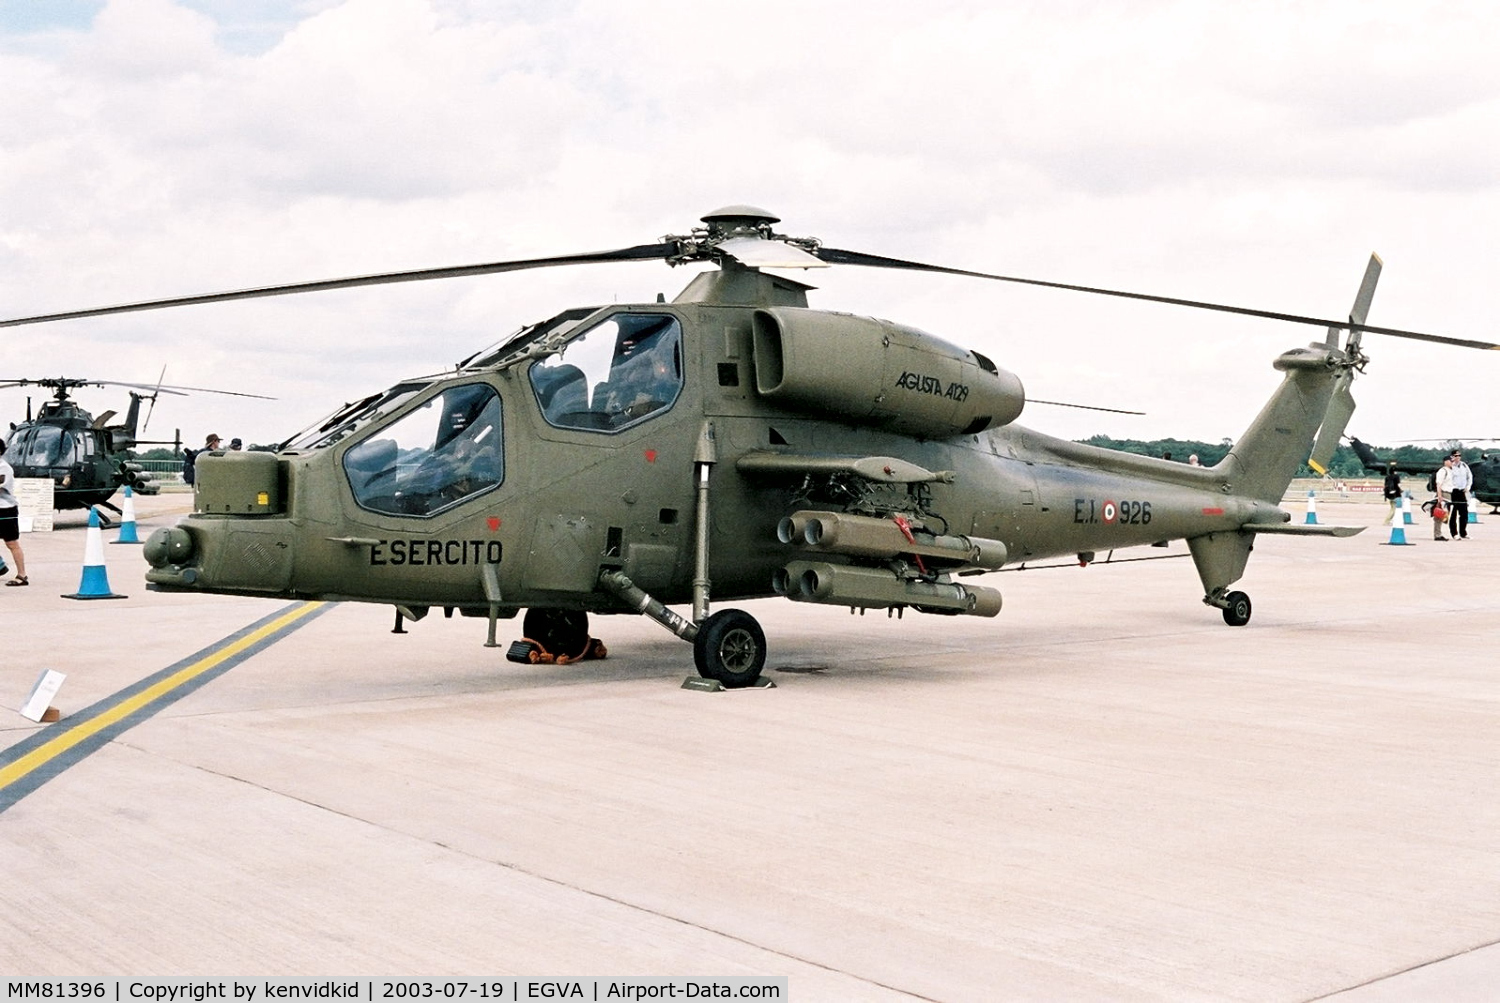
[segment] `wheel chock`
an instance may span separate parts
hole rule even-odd
[[[720,681],[697,676],[690,676],[685,679],[680,688],[704,692],[719,692],[729,690]],[[752,683],[740,689],[767,689],[776,688],[776,683],[769,678],[759,677]]]
[[[528,640],[518,640],[511,643],[506,655],[507,660],[523,664],[534,664],[537,660],[534,656],[538,654],[540,649],[532,642]]]

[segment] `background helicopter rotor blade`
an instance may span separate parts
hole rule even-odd
[[[546,267],[639,260],[666,259],[679,252],[676,241],[599,252],[531,259],[374,274],[346,278],[286,284],[207,294],[159,299],[112,306],[0,320],[0,328],[165,308],[376,285],[481,275]]]
[[[955,275],[1168,304],[1329,328],[1339,328],[1484,350],[1500,350],[1500,344],[1356,323],[1347,320],[1334,320],[1171,297],[1009,276],[927,264],[853,251],[822,247],[816,250],[817,256],[830,263],[920,271]]]
[[[187,392],[202,392],[270,400],[275,400],[275,397],[244,392],[220,390],[219,389],[181,386],[151,385],[145,388],[158,391],[181,394]],[[140,386],[139,384],[115,384],[113,385]]]
[[[1141,416],[1146,414],[1145,412],[1074,403],[1038,399],[1027,397],[1026,404],[1040,404],[1052,406],[1057,406],[1106,412],[1110,413]]]
[[[0,387],[25,386],[33,385],[57,389],[61,388],[70,390],[79,387],[93,387],[118,386],[151,391],[153,395],[159,393],[184,396],[192,392],[202,392],[270,400],[277,399],[266,395],[206,388],[118,381],[65,378],[60,379],[43,378],[41,379],[26,379],[0,380]]]
[[[96,386],[120,386],[151,391],[153,395],[157,393],[166,393],[186,396],[186,391],[193,388],[180,388],[170,387],[159,384],[146,384],[116,381],[89,381],[87,385]]]

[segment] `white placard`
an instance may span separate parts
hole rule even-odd
[[[59,690],[65,678],[65,674],[45,668],[38,678],[20,711],[21,715],[35,722],[39,722]]]
[[[18,505],[19,524],[22,532],[53,532],[54,497],[55,485],[51,478],[16,478],[13,483]]]

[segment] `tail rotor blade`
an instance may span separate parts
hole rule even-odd
[[[1320,476],[1325,474],[1356,406],[1351,390],[1354,373],[1352,369],[1345,369],[1339,377],[1307,464]]]

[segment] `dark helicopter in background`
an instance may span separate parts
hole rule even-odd
[[[131,451],[141,444],[172,445],[180,449],[180,442],[137,439],[145,424],[140,415],[143,402],[153,407],[159,394],[185,395],[189,392],[210,392],[255,397],[259,395],[198,388],[62,377],[53,378],[0,380],[0,388],[38,386],[53,391],[33,417],[29,398],[24,422],[10,424],[6,455],[18,478],[47,478],[54,482],[54,508],[60,511],[100,506],[119,513],[120,509],[109,500],[122,487],[129,486],[138,493],[156,493],[152,474],[132,458]],[[88,387],[120,386],[129,388],[130,402],[123,422],[111,423],[117,412],[111,410],[94,417],[71,397],[73,389]]]
[[[1466,458],[1474,478],[1472,497],[1482,504],[1492,505],[1492,514],[1500,514],[1500,452],[1481,452],[1478,458],[1473,460]],[[1350,445],[1365,468],[1370,472],[1383,475],[1389,473],[1428,475],[1435,473],[1435,467],[1441,464],[1380,459],[1371,447],[1356,438],[1350,438]],[[1461,440],[1441,440],[1453,443],[1456,448]]]

